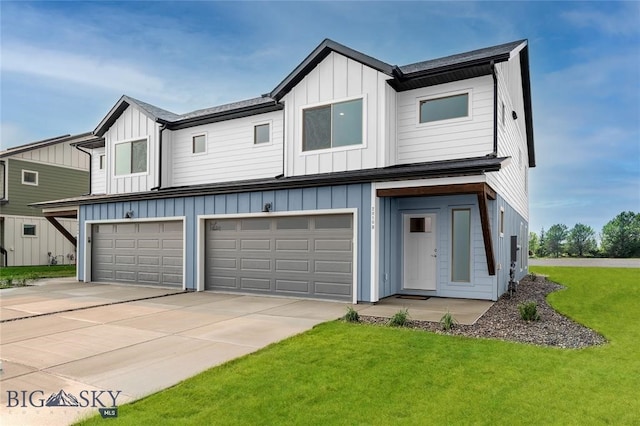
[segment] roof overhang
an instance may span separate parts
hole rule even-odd
[[[175,121],[167,124],[167,128],[171,130],[177,130],[199,125],[207,124],[245,117],[284,109],[284,105],[273,101],[273,102],[264,104],[252,105],[245,107],[233,109],[227,111],[217,112],[205,115]]]

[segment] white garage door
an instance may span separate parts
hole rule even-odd
[[[336,215],[288,216],[262,218],[212,219],[206,220],[206,289],[265,294],[272,294],[340,300],[353,300],[353,218],[351,214]]]
[[[92,225],[92,281],[103,281],[177,287],[183,287],[183,227],[180,221],[150,222],[98,224]]]

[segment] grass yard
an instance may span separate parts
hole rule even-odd
[[[0,268],[0,289],[7,288],[19,285],[25,285],[31,280],[43,278],[72,277],[76,275],[76,269],[75,265],[57,265],[51,266],[46,265],[42,266],[30,266],[4,267]]]
[[[350,324],[337,321],[323,324],[308,332],[203,373],[172,388],[119,408],[119,419],[109,420],[109,424],[180,424],[191,425],[210,424],[265,425],[288,424],[320,425],[331,424],[592,424],[640,424],[640,269],[537,267],[534,272],[549,275],[551,280],[565,284],[569,289],[550,295],[550,301],[558,310],[602,333],[610,341],[607,345],[579,350],[548,348],[508,342],[439,335],[414,330]],[[98,416],[81,423],[103,425],[105,421]]]

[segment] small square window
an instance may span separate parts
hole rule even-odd
[[[26,170],[22,170],[22,184],[37,186],[38,184],[38,172]]]
[[[206,135],[197,135],[192,137],[192,153],[196,154],[197,153],[205,153],[206,151]]]
[[[27,224],[23,224],[23,236],[36,236],[36,225]]]
[[[269,143],[270,141],[270,124],[262,124],[254,126],[254,144]]]

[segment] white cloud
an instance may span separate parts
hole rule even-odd
[[[640,4],[633,2],[616,2],[619,7],[614,13],[596,10],[591,6],[562,13],[560,16],[570,23],[578,27],[595,29],[605,34],[614,35],[630,35],[640,33]]]

